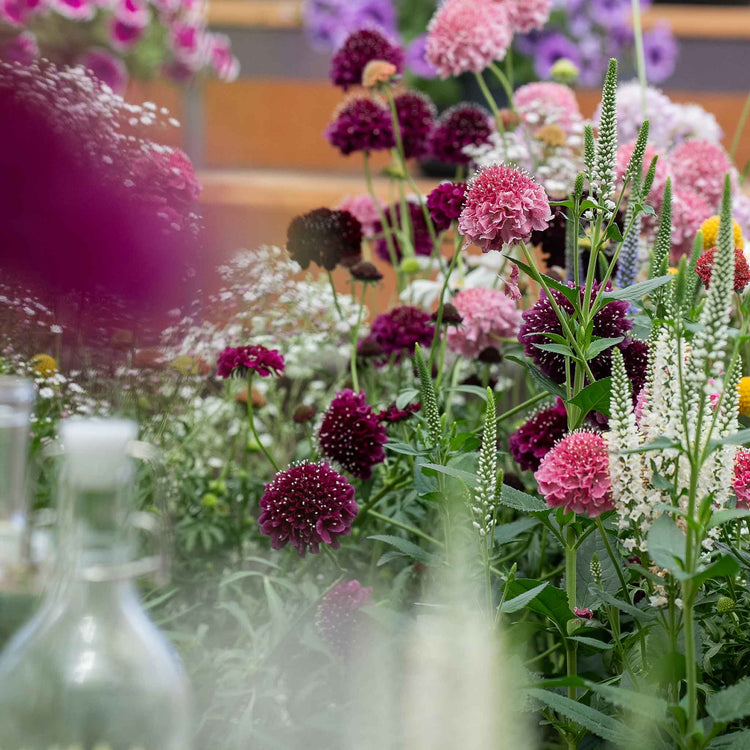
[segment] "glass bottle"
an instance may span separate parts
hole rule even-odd
[[[127,446],[136,436],[136,424],[123,420],[80,419],[63,422],[61,431],[64,453],[58,505],[59,541],[59,573],[33,619],[16,635],[0,656],[0,749],[5,750],[31,750],[107,748],[113,750],[187,750],[190,746],[188,682],[176,655],[142,607],[134,581],[133,491],[133,469]]]
[[[31,577],[28,562],[27,546],[28,542],[27,527],[26,477],[29,429],[35,392],[31,381],[11,376],[0,376],[0,648],[30,615],[36,600],[31,590]]]

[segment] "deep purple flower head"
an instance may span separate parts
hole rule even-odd
[[[382,60],[394,64],[399,73],[403,72],[405,56],[402,48],[394,42],[388,39],[382,32],[372,28],[362,28],[350,34],[331,59],[330,77],[333,84],[347,90],[352,86],[361,85],[363,71],[369,62],[376,60]]]
[[[217,375],[222,378],[239,377],[245,377],[252,371],[263,377],[267,377],[271,375],[279,376],[283,373],[285,366],[283,356],[276,350],[272,350],[260,345],[253,346],[227,347],[219,356],[217,362]]]
[[[395,103],[404,151],[405,158],[420,158],[425,156],[428,152],[430,136],[432,132],[437,111],[431,100],[425,95],[415,91],[408,91],[395,97]]]
[[[544,333],[563,334],[562,327],[546,294],[543,290],[539,299],[530,309],[522,313],[522,322],[518,336],[519,342],[524,345],[524,352],[540,369],[543,373],[557,383],[565,383],[565,357],[561,354],[536,348],[535,344],[547,344],[552,341]],[[596,313],[593,320],[593,335],[600,338],[615,338],[625,336],[633,327],[632,320],[628,317],[629,303],[624,300],[612,300]],[[609,376],[611,371],[611,352],[607,349],[588,362],[594,376],[599,379]],[[572,315],[575,311],[572,304],[560,291],[552,290],[552,294],[558,306],[564,311]],[[584,289],[582,285],[578,290],[583,301]]]
[[[433,189],[426,199],[427,206],[434,224],[437,231],[443,231],[449,227],[451,223],[459,218],[462,208],[467,187],[465,182],[444,182]]]
[[[348,535],[351,531],[353,521],[359,509],[354,497],[354,487],[326,462],[302,462],[277,473],[271,482],[265,486],[265,492],[260,501],[261,514],[258,523],[262,533],[270,537],[272,549],[281,549],[288,543],[296,548],[300,556],[305,556],[306,552],[318,553],[320,543],[326,543],[336,550],[340,545],[338,537]]]
[[[643,34],[643,43],[647,77],[650,82],[657,83],[663,82],[671,76],[675,69],[679,50],[679,45],[669,25],[657,25]]]
[[[406,67],[416,76],[429,80],[437,77],[437,70],[426,60],[426,55],[427,33],[417,36],[407,47],[406,52]]]
[[[642,341],[631,338],[625,338],[618,347],[622,352],[625,368],[631,383],[633,399],[636,399],[645,384],[649,365],[648,361],[649,349],[648,344]]]
[[[509,436],[508,444],[511,454],[522,470],[537,470],[542,459],[567,432],[567,414],[562,399],[558,398],[554,405],[539,411],[517,430]]]
[[[444,112],[438,121],[432,135],[432,153],[438,160],[449,163],[464,165],[470,163],[470,158],[463,153],[462,149],[468,145],[478,146],[489,142],[493,129],[492,119],[487,111],[481,106],[468,103],[463,103],[450,108]]]
[[[421,404],[417,402],[408,405],[403,409],[399,409],[395,402],[379,412],[378,416],[381,421],[388,423],[397,423],[408,419],[420,410]]]
[[[412,244],[416,255],[429,256],[432,252],[433,246],[428,227],[421,207],[416,202],[411,201],[407,203],[410,220]],[[395,204],[386,208],[384,213],[389,226],[397,229],[401,227],[402,221],[401,204]],[[392,262],[387,242],[384,238],[379,238],[375,248],[379,257],[388,262]],[[404,257],[398,236],[392,236],[397,262]],[[375,226],[376,234],[382,233],[382,225],[378,221]]]
[[[395,146],[395,142],[390,115],[386,108],[369,97],[363,96],[353,96],[334,112],[334,119],[328,127],[325,134],[330,143],[345,155],[360,151],[369,151],[389,149]]]
[[[369,602],[372,594],[372,587],[363,587],[358,580],[342,581],[324,596],[317,609],[316,618],[316,626],[320,635],[339,656],[345,657],[349,654],[352,647],[360,608]]]
[[[332,210],[324,207],[316,209],[294,219],[288,227],[287,236],[287,249],[291,258],[306,270],[312,261],[330,272],[339,264],[349,267],[358,263],[361,257],[362,229],[360,222],[348,211],[340,210]]]
[[[377,316],[372,323],[370,336],[378,342],[387,356],[395,356],[397,361],[405,354],[413,354],[416,343],[425,348],[430,348],[435,332],[435,327],[430,314],[416,307],[410,306],[400,306]]]
[[[359,479],[368,480],[372,473],[372,467],[385,461],[385,452],[382,446],[387,442],[386,432],[378,416],[367,402],[365,393],[361,391],[357,393],[350,389],[346,389],[336,394],[324,416],[318,437],[322,454],[327,458],[338,463],[343,469]]]

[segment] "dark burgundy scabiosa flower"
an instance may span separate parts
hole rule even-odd
[[[416,307],[410,306],[400,306],[377,316],[372,323],[370,335],[381,346],[386,357],[394,356],[396,361],[400,361],[402,354],[413,354],[416,343],[423,347],[430,347],[435,333],[435,327],[430,314]]]
[[[271,375],[279,376],[283,373],[285,365],[283,356],[276,350],[272,350],[260,345],[254,346],[228,347],[219,355],[217,362],[217,375],[222,378],[239,377],[245,377],[252,371],[263,377],[267,377]]]
[[[431,149],[433,156],[439,160],[447,163],[464,165],[469,164],[470,158],[463,153],[462,148],[471,145],[481,145],[487,143],[493,130],[491,117],[485,109],[475,104],[463,103],[446,110],[439,119],[434,129],[431,141]]]
[[[393,148],[395,144],[390,114],[386,108],[369,97],[363,96],[355,96],[347,100],[335,111],[333,120],[324,133],[331,144],[345,155],[360,151],[368,152]]]
[[[294,219],[289,226],[287,232],[287,249],[291,258],[297,262],[303,269],[307,269],[312,261],[330,272],[339,264],[347,266],[355,265],[361,259],[362,228],[360,223],[349,211],[318,208]]]
[[[421,158],[427,155],[429,148],[429,139],[432,132],[437,111],[431,100],[425,95],[415,91],[409,91],[401,94],[394,99],[404,151],[405,158]]]
[[[390,423],[395,423],[404,421],[420,410],[421,406],[420,402],[416,402],[406,406],[404,409],[399,409],[395,403],[391,404],[387,408],[382,410],[378,415],[379,419],[383,422]]]
[[[350,274],[355,279],[364,282],[377,282],[383,279],[383,274],[377,269],[375,265],[367,261],[360,261],[350,268]]]
[[[524,345],[524,353],[539,367],[542,372],[556,382],[562,384],[565,380],[565,359],[562,354],[538,349],[535,344],[549,343],[550,339],[543,334],[548,333],[563,334],[562,327],[545,292],[542,292],[538,301],[529,309],[522,313],[522,321],[517,340]],[[625,336],[634,326],[628,315],[629,304],[626,300],[615,300],[608,303],[593,317],[593,335],[600,338],[614,338]],[[609,376],[611,369],[611,353],[607,350],[588,362],[593,375],[598,379]],[[561,309],[570,314],[574,312],[573,304],[559,291],[551,290],[556,302]],[[582,301],[584,293],[582,285],[578,290]]]
[[[442,321],[442,325],[451,326],[459,326],[463,321],[463,317],[454,304],[449,302],[443,304]],[[431,318],[434,322],[437,322],[438,316],[438,310],[432,313]]]
[[[330,77],[333,84],[347,90],[351,87],[361,85],[363,72],[369,62],[377,60],[388,62],[394,65],[399,73],[403,72],[405,56],[403,49],[385,36],[382,32],[372,28],[363,28],[351,33],[331,58]]]
[[[412,243],[416,255],[430,256],[433,248],[432,241],[422,208],[415,201],[409,201],[407,205],[410,220]],[[402,226],[402,213],[400,204],[395,204],[386,208],[384,213],[389,226],[398,229]],[[382,238],[377,241],[375,249],[379,257],[386,261],[391,262],[391,258],[386,240]],[[402,259],[403,254],[398,237],[394,236],[393,240],[397,262]],[[376,234],[383,233],[382,224],[377,222],[375,228]]]
[[[455,183],[451,182],[444,182],[433,189],[427,197],[426,202],[436,230],[443,231],[447,229],[451,223],[459,218],[463,205],[466,189],[466,182]]]
[[[339,656],[345,657],[350,653],[356,633],[357,622],[360,608],[370,602],[372,587],[363,587],[358,580],[342,581],[324,596],[318,607],[316,615],[316,627],[320,635]]]
[[[273,480],[265,486],[265,492],[260,501],[261,514],[258,521],[262,533],[270,537],[272,549],[281,549],[288,543],[296,548],[300,556],[305,556],[306,552],[318,553],[320,543],[326,543],[336,550],[340,545],[337,537],[348,535],[351,531],[353,521],[359,509],[354,497],[354,487],[325,461],[316,463],[302,462],[277,473]]]
[[[633,399],[635,399],[641,391],[645,383],[648,370],[648,361],[649,349],[648,344],[639,340],[630,338],[626,338],[618,347],[622,353],[626,371],[631,382]],[[611,353],[607,352],[609,355],[611,360]]]
[[[372,336],[367,336],[358,342],[357,349],[357,353],[358,357],[369,359],[378,358],[383,356],[384,352],[383,348],[377,340]]]
[[[387,442],[386,432],[378,417],[368,404],[364,392],[356,393],[349,388],[337,393],[325,414],[319,433],[318,438],[322,454],[327,458],[336,462],[355,477],[365,480],[370,478],[373,466],[385,461],[385,452],[382,446]]]
[[[304,423],[312,421],[314,419],[316,411],[314,407],[302,404],[297,406],[293,414],[293,421],[296,423]]]
[[[734,290],[740,294],[750,281],[750,268],[741,249],[735,248],[735,259]],[[696,263],[695,271],[701,279],[706,289],[709,287],[714,260],[716,252],[716,248],[710,248],[701,254]]]
[[[541,460],[567,432],[567,414],[562,399],[558,398],[555,404],[538,412],[516,431],[510,435],[508,443],[511,454],[522,470],[529,470],[536,471]]]

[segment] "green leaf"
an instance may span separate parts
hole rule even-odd
[[[723,735],[713,740],[709,746],[711,750],[717,749],[726,750],[746,750],[750,745],[750,730],[743,730]]]
[[[639,300],[654,290],[672,281],[674,277],[670,274],[657,277],[617,290],[606,291],[602,295],[603,301],[620,300],[635,301]]]
[[[567,395],[565,389],[560,385],[556,383],[539,371],[539,369],[532,365],[527,361],[513,355],[506,355],[504,360],[514,362],[524,367],[528,372],[534,382],[543,390],[553,395],[558,396],[564,399]]]
[[[679,442],[670,439],[663,436],[655,439],[636,448],[618,451],[618,453],[623,455],[635,453],[643,453],[656,450],[676,449],[681,447]]]
[[[652,619],[656,616],[653,610],[641,610],[618,599],[606,591],[601,591],[598,596],[606,603],[614,607],[636,619],[642,622]]]
[[[527,512],[542,511],[548,510],[546,504],[540,499],[527,494],[508,485],[503,484],[500,500],[502,504],[508,507]]]
[[[466,385],[458,385],[447,390],[450,392],[466,393],[478,396],[484,401],[487,402],[487,393],[486,389],[478,386]]]
[[[507,614],[513,613],[522,609],[528,604],[541,594],[541,593],[547,586],[549,582],[544,582],[511,599],[504,601],[500,608],[500,612]]]
[[[439,464],[429,463],[421,464],[422,468],[426,468],[446,475],[464,482],[472,487],[476,485],[477,482],[477,478],[476,474],[452,467]]]
[[[736,508],[738,509],[733,509],[716,511],[712,512],[709,528],[716,527],[735,520],[750,517],[750,510]]]
[[[533,346],[541,350],[559,354],[565,356],[574,357],[574,354],[572,350],[569,346],[555,343],[543,344],[534,343]]]
[[[668,570],[678,577],[685,577],[682,563],[685,553],[686,538],[673,519],[666,515],[661,515],[654,523],[648,531],[648,549],[650,557],[655,564]]]
[[[611,389],[611,377],[606,377],[589,385],[583,389],[574,397],[569,401],[580,409],[586,414],[593,411],[609,416],[610,411]]]
[[[706,704],[706,709],[710,716],[716,721],[727,723],[750,716],[750,676],[733,685],[707,697]]]
[[[591,707],[562,695],[548,690],[532,688],[527,690],[530,696],[540,700],[553,710],[578,724],[601,738],[624,747],[636,747],[638,739],[632,731],[624,724]]]
[[[592,341],[587,348],[584,354],[586,360],[590,360],[594,358],[604,351],[615,345],[620,343],[624,337],[617,337],[613,338],[600,338]]]
[[[409,388],[401,391],[397,397],[396,402],[396,407],[399,409],[404,409],[408,405],[417,400],[419,396],[419,390],[417,389]]]
[[[536,517],[524,517],[512,522],[501,524],[497,524],[495,528],[494,537],[495,543],[499,545],[505,544],[515,539],[521,534],[539,523]]]
[[[428,566],[437,567],[442,563],[437,556],[427,552],[417,545],[410,541],[401,537],[389,535],[372,535],[367,538],[369,539],[383,542],[394,547],[407,556]]]
[[[619,687],[589,682],[587,686],[594,692],[600,695],[614,705],[657,722],[665,722],[668,718],[669,704],[657,695],[636,692]]]
[[[623,237],[621,232],[617,224],[613,222],[608,228],[605,236],[609,239],[617,243],[623,242]]]
[[[570,636],[569,639],[600,650],[610,650],[614,648],[614,644],[601,641],[597,639],[584,636]]]
[[[709,444],[709,450],[712,451],[718,447],[724,445],[745,445],[750,443],[750,428],[739,431],[731,435],[718,439],[712,439]]]
[[[508,258],[528,275],[535,280],[542,279],[549,288],[554,289],[562,294],[573,304],[576,309],[580,308],[580,293],[578,289],[572,288],[561,282],[537,271],[526,264],[514,258]]]
[[[385,445],[386,450],[401,454],[417,456],[422,455],[422,452],[410,445],[405,443],[394,442],[388,441]]]
[[[701,585],[705,580],[721,577],[733,577],[739,570],[740,565],[736,558],[730,555],[724,555],[704,569],[695,574],[692,579],[697,585]]]
[[[544,616],[551,620],[557,626],[561,633],[566,633],[566,625],[569,620],[574,618],[574,614],[569,610],[566,592],[561,589],[548,585],[526,605],[528,609]],[[513,579],[508,586],[508,596],[515,597],[539,586],[540,581],[532,579]]]

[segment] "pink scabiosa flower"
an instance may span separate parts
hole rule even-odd
[[[325,134],[330,143],[344,155],[360,151],[366,152],[393,148],[395,144],[390,114],[386,108],[369,97],[363,96],[353,96],[344,102],[334,113],[334,117]]]
[[[307,269],[312,261],[329,271],[340,264],[350,267],[356,264],[361,258],[362,229],[358,220],[347,211],[337,210],[333,211],[324,207],[309,212],[305,215],[296,217],[288,227],[287,238],[287,249],[291,258],[297,262],[303,269]]]
[[[405,56],[403,49],[397,44],[385,36],[382,31],[371,28],[362,28],[351,33],[331,58],[330,77],[333,84],[347,91],[351,86],[360,86],[365,68],[371,61],[379,60],[393,64],[399,74],[403,72]]]
[[[239,60],[232,54],[230,38],[225,34],[217,33],[213,33],[209,35],[211,67],[219,79],[226,82],[232,82],[238,77],[240,69]]]
[[[733,171],[733,167],[727,154],[721,146],[707,141],[699,140],[689,140],[681,144],[671,152],[669,159],[673,183],[677,186],[688,186],[704,199],[710,208],[708,216],[712,215],[718,207],[723,191],[725,173]]]
[[[270,537],[272,549],[280,549],[289,544],[296,548],[302,558],[308,551],[314,554],[319,552],[320,543],[325,543],[336,549],[340,546],[339,537],[350,534],[353,521],[359,509],[354,497],[354,487],[326,462],[302,462],[277,473],[271,482],[265,486],[265,492],[260,501],[261,512],[258,521],[261,532]]]
[[[750,509],[750,450],[746,449],[739,449],[736,454],[734,464],[733,487],[737,500],[737,508]]]
[[[430,136],[432,132],[437,112],[435,106],[427,96],[418,92],[407,91],[395,97],[394,101],[397,114],[405,158],[422,158],[428,153]]]
[[[463,210],[459,219],[459,230],[469,240],[480,247],[485,252],[492,250],[502,250],[503,245],[528,240],[534,230],[545,230],[552,217],[549,201],[544,188],[523,172],[501,164],[489,167],[476,173],[468,186]]]
[[[606,511],[613,509],[611,483],[609,472],[609,453],[606,441],[599,432],[577,431],[566,436],[553,447],[542,460],[534,475],[541,493],[550,508],[560,507],[578,514],[587,514],[591,519]]]
[[[340,211],[346,211],[356,218],[361,223],[363,237],[372,238],[376,232],[376,226],[379,223],[378,203],[381,211],[385,209],[387,204],[382,199],[377,198],[378,205],[369,194],[364,193],[356,196],[344,198],[335,208]]]
[[[121,59],[102,48],[92,48],[78,61],[86,70],[91,72],[96,78],[104,83],[117,94],[125,90],[128,79],[127,69]]]
[[[432,241],[422,208],[415,200],[407,200],[407,207],[411,230],[411,240],[414,253],[418,256],[430,256],[433,249]],[[387,223],[390,227],[398,229],[402,226],[402,208],[400,202],[388,207],[384,213]],[[376,252],[381,259],[392,264],[392,260],[386,239],[381,236],[375,247]],[[403,256],[400,236],[392,236],[397,261],[401,260]],[[378,221],[375,226],[375,233],[379,235],[382,231],[382,224]]]
[[[514,103],[518,112],[530,125],[539,126],[553,123],[557,124],[567,132],[573,124],[581,119],[581,113],[575,93],[571,88],[562,84],[551,82],[532,82],[519,87],[514,94]]]
[[[271,375],[279,376],[283,373],[285,366],[283,356],[276,350],[272,350],[260,345],[253,346],[227,347],[219,356],[217,362],[217,375],[222,378],[239,377],[245,377],[252,372],[256,373],[262,377],[267,377]]]
[[[510,435],[508,443],[511,454],[522,470],[537,470],[541,461],[554,446],[567,432],[567,413],[562,399],[558,398],[554,405],[541,410],[535,414],[523,425]]]
[[[445,231],[453,222],[459,218],[463,204],[467,186],[465,182],[444,182],[433,189],[427,197],[426,202],[431,217],[437,231]]]
[[[511,22],[514,28],[517,33],[527,33],[533,30],[541,29],[547,22],[550,16],[551,4],[551,0],[510,0],[508,3],[508,10]]]
[[[426,60],[436,69],[440,77],[445,79],[468,72],[482,73],[493,61],[503,60],[514,36],[506,4],[489,0],[446,0],[435,13],[429,24],[425,53]]]
[[[371,326],[370,337],[378,343],[387,357],[394,357],[398,362],[405,353],[409,355],[414,352],[416,343],[423,347],[430,348],[435,332],[435,328],[430,314],[416,307],[410,306],[400,306],[377,316]]]
[[[124,49],[132,46],[141,38],[150,20],[150,8],[140,0],[121,0],[115,5],[110,30],[111,40],[115,46]]]
[[[521,314],[514,302],[500,290],[476,287],[460,290],[451,301],[462,318],[462,325],[448,329],[447,342],[450,349],[468,358],[478,357],[481,352],[489,348],[496,349],[500,347],[501,339],[515,337],[521,320]]]
[[[344,657],[348,656],[351,650],[356,632],[359,610],[371,601],[372,587],[363,587],[358,580],[342,581],[324,596],[317,609],[316,616],[316,627],[320,635],[337,655]]]
[[[644,155],[643,164],[643,173],[644,177],[653,159],[658,155],[657,165],[653,184],[649,195],[651,204],[660,205],[669,171],[668,163],[664,156],[651,146],[647,145]],[[635,140],[621,145],[618,149],[616,157],[616,174],[618,181],[622,182],[635,147]]]
[[[25,31],[18,34],[5,43],[0,51],[0,58],[6,62],[17,63],[24,65],[30,65],[33,61],[39,57],[39,48],[36,38],[32,32]]]
[[[41,10],[42,4],[40,0],[2,0],[0,3],[0,21],[1,21],[12,27],[22,27],[27,25],[33,15]]]
[[[750,282],[750,268],[741,249],[735,248],[734,290],[740,294]],[[701,254],[696,263],[695,271],[701,279],[707,290],[709,286],[716,252],[716,248],[710,248]]]
[[[359,479],[368,480],[371,476],[373,467],[385,461],[385,452],[382,446],[387,442],[386,432],[378,416],[367,403],[365,392],[356,393],[349,388],[337,393],[325,414],[318,436],[319,445],[324,456],[340,465],[343,469]]]
[[[494,126],[490,115],[482,106],[468,103],[463,103],[454,106],[445,111],[438,120],[433,131],[430,148],[433,155],[436,159],[450,164],[465,165],[470,163],[471,159],[462,150],[467,146],[478,146],[488,143],[494,130]]]
[[[695,237],[703,222],[714,213],[708,203],[690,187],[680,186],[674,190],[672,200],[672,260],[677,261],[681,255],[689,255],[692,249]]]
[[[574,607],[573,612],[576,617],[589,620],[593,619],[594,613],[591,609]]]

